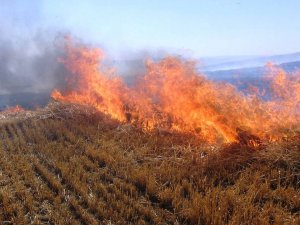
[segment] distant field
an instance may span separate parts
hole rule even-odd
[[[39,117],[0,120],[0,224],[210,224],[300,224],[300,138],[260,146],[256,149],[240,145],[234,145],[219,147],[204,144],[192,135],[155,132],[147,133],[128,125],[122,125],[100,114],[71,113],[71,109],[67,115],[59,115],[52,111],[48,117]]]

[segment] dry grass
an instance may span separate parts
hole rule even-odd
[[[300,139],[296,138],[263,146],[258,149],[236,145],[217,147],[204,144],[191,135],[147,133],[128,125],[122,125],[86,107],[53,104],[36,112],[25,112],[17,115],[5,115],[0,124],[0,224],[120,224],[300,224]]]

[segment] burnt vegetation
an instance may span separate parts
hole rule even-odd
[[[295,135],[287,140],[267,144],[261,143],[257,146],[247,145],[247,134],[240,135],[244,143],[219,147],[209,145],[189,134],[167,134],[156,132],[144,132],[131,125],[121,124],[104,115],[83,107],[65,106],[57,104],[33,113],[23,112],[11,117],[7,115],[0,120],[0,224],[7,224],[300,224],[300,138]],[[250,139],[257,139],[251,135]]]

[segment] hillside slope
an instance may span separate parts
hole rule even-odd
[[[147,133],[126,124],[119,124],[103,115],[83,109],[73,108],[67,110],[56,106],[43,113],[24,117],[8,117],[0,122],[0,223],[7,224],[138,224],[300,224],[300,142],[297,137],[292,140],[260,146],[257,150],[240,144],[220,147],[204,144],[191,135],[156,132]]]

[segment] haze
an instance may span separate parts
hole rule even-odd
[[[68,31],[82,39],[102,45],[115,57],[120,56],[125,52],[147,50],[155,51],[159,49],[163,49],[168,51],[188,54],[195,57],[240,55],[267,55],[287,53],[300,51],[300,2],[296,0],[279,1],[265,0],[255,0],[251,1],[235,0],[183,1],[179,0],[129,1],[114,0],[110,1],[74,1],[45,0],[37,1],[17,1],[3,0],[0,7],[1,26],[5,33],[22,33],[23,37],[31,34],[36,30]]]

